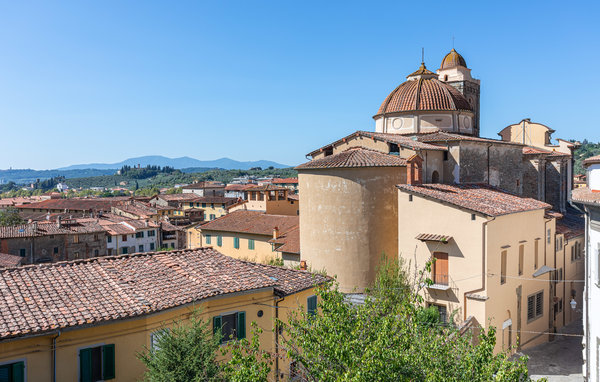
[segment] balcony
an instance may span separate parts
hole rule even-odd
[[[450,289],[449,283],[450,279],[449,275],[447,274],[434,274],[433,277],[433,284],[428,286],[429,289],[432,289],[445,291]]]

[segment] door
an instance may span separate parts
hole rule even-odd
[[[434,275],[433,280],[435,284],[448,285],[449,281],[448,270],[448,254],[446,253],[437,252],[433,254],[435,259],[433,270],[434,268]]]

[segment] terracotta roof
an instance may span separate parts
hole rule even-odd
[[[433,241],[445,243],[449,242],[452,238],[453,237],[449,235],[435,234],[421,233],[414,238],[421,241]]]
[[[336,146],[349,140],[358,137],[364,137],[372,139],[376,141],[381,141],[387,143],[394,143],[401,147],[408,148],[414,150],[434,150],[445,151],[448,149],[443,146],[422,142],[413,137],[399,134],[382,133],[363,131],[357,131],[330,144],[322,147],[307,154],[307,156],[313,156],[331,146]]]
[[[270,243],[276,244],[275,251],[280,252],[291,253],[296,254],[300,254],[300,230],[298,225],[290,230],[282,234],[278,238],[269,240]]]
[[[440,69],[446,69],[453,68],[459,66],[467,67],[467,65],[465,59],[453,48],[443,59],[441,64]]]
[[[157,209],[146,205],[140,202],[133,203],[128,203],[113,207],[113,209],[123,211],[123,212],[142,217],[150,217],[158,213]]]
[[[600,204],[600,192],[593,191],[587,187],[579,187],[581,188],[576,188],[572,190],[572,200],[576,202],[587,204]]]
[[[194,200],[194,202],[206,203],[210,203],[221,204],[230,205],[238,201],[238,198],[234,197],[211,196],[210,196],[203,196],[205,197],[200,197]]]
[[[593,156],[588,158],[583,161],[583,165],[587,167],[588,166],[592,164],[596,164],[600,163],[600,155],[596,155],[598,156]]]
[[[298,178],[273,178],[271,182],[273,184],[298,184]]]
[[[258,185],[248,188],[247,191],[284,191],[288,189],[284,187],[271,184],[261,184],[263,185]]]
[[[288,197],[288,201],[289,200],[299,201],[299,194],[288,194],[287,199]]]
[[[566,214],[563,218],[556,221],[556,233],[563,234],[566,240],[568,240],[575,237],[584,236],[585,232],[585,219],[581,216],[577,214]]]
[[[464,96],[452,86],[440,81],[434,76],[424,76],[413,80],[409,80],[401,84],[388,95],[381,105],[375,117],[389,113],[419,111],[472,111],[472,107]],[[424,75],[418,71],[408,76]]]
[[[83,198],[61,199],[50,199],[35,203],[25,204],[17,206],[20,209],[43,209],[60,210],[83,211],[110,211],[112,206],[120,205],[124,201],[130,199],[127,197],[115,197],[113,198]]]
[[[202,226],[202,230],[248,233],[263,235],[273,235],[273,229],[277,227],[281,233],[288,231],[299,224],[299,216],[277,215],[269,214],[259,211],[237,210],[207,223]]]
[[[225,191],[243,191],[256,186],[255,184],[229,184],[225,187]]]
[[[198,189],[217,188],[223,188],[226,186],[223,184],[211,182],[197,182],[199,183],[195,183],[187,185],[182,187],[184,189]]]
[[[497,216],[514,213],[551,208],[549,204],[530,198],[514,195],[486,185],[466,184],[462,185],[428,184],[418,185],[401,184],[396,186],[402,191],[432,199],[446,203],[469,210],[481,213],[488,216]]]
[[[344,151],[333,155],[311,160],[296,167],[297,170],[308,169],[343,168],[374,167],[406,167],[406,160],[396,155],[392,155],[361,147],[352,147]]]
[[[159,198],[165,201],[185,201],[183,202],[191,201],[195,201],[195,200],[200,198],[201,197],[194,193],[183,193],[179,194],[161,194],[156,196],[156,198]]]
[[[72,224],[67,224],[64,221],[60,228],[56,222],[41,222],[10,226],[0,226],[0,239],[24,237],[39,237],[47,235],[75,234],[80,233],[98,233],[106,231],[101,225],[95,222],[83,222],[77,221]]]
[[[210,297],[271,287],[277,295],[286,295],[303,290],[328,280],[325,276],[315,275],[308,272],[241,261],[221,254],[211,248],[93,258],[89,259],[0,270],[0,339],[31,335],[84,325],[91,325],[141,316],[205,299]]]
[[[443,142],[466,141],[500,144],[520,146],[524,146],[522,144],[513,142],[487,138],[478,137],[447,132],[443,131],[436,131],[436,132],[416,134],[414,135],[418,141],[422,142],[431,143]]]
[[[6,268],[17,267],[21,265],[22,257],[9,254],[1,253],[0,254],[0,268]]]
[[[559,157],[569,157],[572,155],[565,153],[560,152],[553,150],[547,150],[536,147],[530,146],[525,146],[527,147],[523,147],[523,154],[526,155],[543,155]]]

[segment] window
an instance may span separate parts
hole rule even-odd
[[[202,203],[202,208],[206,208],[206,203]]]
[[[433,171],[432,173],[431,182],[434,183],[439,183],[439,173],[437,171]]]
[[[522,243],[519,247],[519,258],[518,271],[518,275],[522,275],[523,273],[524,252],[524,246]]]
[[[151,230],[147,232],[147,236],[150,237],[154,237],[156,234],[157,233],[153,230]]]
[[[216,217],[215,214],[210,214],[210,220],[215,220]]]
[[[94,251],[94,256],[97,257],[99,256],[99,251],[100,250],[96,249]]]
[[[408,196],[408,201],[411,202],[413,201],[413,196],[414,195],[410,194]]]
[[[528,296],[527,301],[527,317],[528,321],[534,320],[542,316],[543,316],[543,291],[538,292],[538,293]]]
[[[156,351],[160,350],[159,344],[160,338],[164,335],[169,335],[171,329],[167,328],[163,328],[158,330],[151,333],[150,336],[151,349]]]
[[[211,203],[211,208],[214,208],[214,203]]]
[[[16,362],[5,364],[0,366],[0,381],[15,382],[21,382],[25,381],[25,363],[22,361]]]
[[[255,243],[254,239],[248,239],[248,249],[250,250],[254,250],[255,248]]]
[[[107,254],[108,256],[112,256],[113,254],[113,249],[109,248],[108,250],[107,248]]]
[[[126,247],[122,247],[121,249],[121,253],[123,254],[127,254],[128,252],[128,248]]]
[[[122,235],[122,241],[127,241],[127,235]]]
[[[98,234],[94,234],[94,241],[98,241],[99,239],[99,235]]]
[[[136,232],[135,235],[136,238],[143,238],[144,236],[144,232],[142,231],[138,232]]]
[[[75,259],[79,259],[79,252],[74,252],[74,257]]]
[[[79,350],[80,372],[80,381],[85,382],[93,382],[112,379],[115,378],[115,344],[111,344],[107,345],[103,345]]]
[[[443,154],[443,160],[446,161],[448,160],[448,151],[444,151]]]
[[[26,249],[22,248],[19,250],[19,254],[21,257],[25,257],[26,255]]]
[[[222,245],[222,236],[218,235],[217,238],[217,244],[220,248]]]
[[[307,298],[307,312],[309,316],[314,315],[316,315],[317,311],[317,296],[313,295]]]
[[[144,252],[144,247],[143,245],[139,245],[138,248],[138,252]]]
[[[447,314],[447,310],[446,306],[442,305],[430,304],[430,306],[434,306],[438,311],[441,323],[447,323],[448,318]]]
[[[172,242],[171,244],[171,248],[175,248],[175,243]]]
[[[108,236],[107,238],[107,242],[110,243],[112,242],[112,236]]]
[[[449,284],[448,265],[448,254],[446,253],[437,252],[433,254],[435,260],[433,266],[433,280],[434,284],[447,285]]]
[[[329,156],[333,155],[333,147],[331,146],[324,148],[324,156]]]
[[[233,244],[235,249],[239,249],[239,239],[238,237],[234,237],[233,240]]]
[[[211,244],[211,240],[212,236],[210,235],[205,235],[205,241],[207,245],[210,245]]]
[[[476,220],[476,214],[471,214],[471,219],[472,221]]]
[[[74,235],[73,238],[73,243],[79,243],[79,237],[78,235]]]
[[[189,205],[189,207],[193,207],[193,202],[190,202]]]
[[[507,251],[502,251],[501,256],[501,276],[500,280],[501,284],[505,284],[506,282],[506,276],[507,256]]]
[[[213,333],[215,333],[221,328],[221,344],[232,339],[242,339],[246,337],[246,333],[245,312],[237,312],[213,317]]]
[[[155,250],[155,244],[154,243],[150,243],[150,249],[151,251]]]
[[[534,245],[534,269],[537,269],[538,267],[538,260],[539,244],[539,240],[536,239]]]
[[[54,247],[53,249],[53,253],[55,254],[59,254],[58,253],[59,248],[58,247]]]
[[[392,155],[399,155],[400,152],[398,144],[392,143],[388,143],[389,147],[389,154]]]
[[[551,229],[548,229],[547,232],[547,243],[548,245],[551,244]]]

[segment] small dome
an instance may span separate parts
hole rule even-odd
[[[428,71],[426,73],[424,65],[418,71],[408,76],[409,80],[401,84],[388,95],[379,109],[376,116],[389,113],[416,111],[456,111],[461,110],[472,111],[472,108],[466,98],[457,90],[453,87],[438,80],[436,75]]]
[[[467,67],[466,61],[465,60],[459,53],[454,50],[456,49],[452,49],[444,58],[442,61],[440,69],[447,69],[459,66]]]

